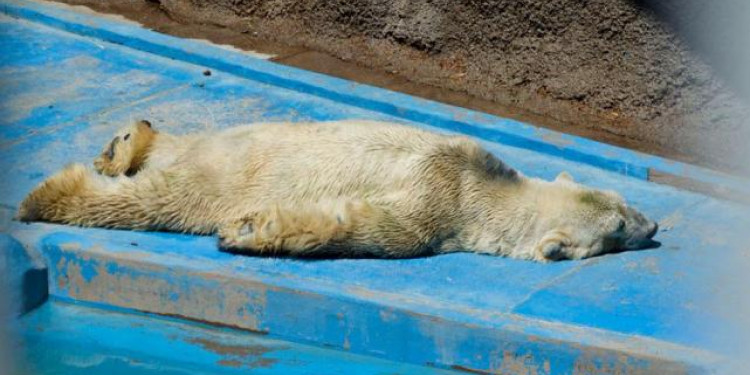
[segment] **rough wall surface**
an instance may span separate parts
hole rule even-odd
[[[750,137],[747,105],[715,75],[711,68],[671,30],[672,24],[664,22],[640,1],[618,0],[329,0],[160,0],[160,5],[172,18],[184,22],[218,24],[263,38],[323,51],[345,60],[403,75],[414,81],[460,91],[505,105],[512,105],[580,127],[597,128],[639,142],[652,144],[688,161],[737,172],[750,173],[750,153],[744,145]]]

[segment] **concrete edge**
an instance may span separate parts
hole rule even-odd
[[[190,63],[225,72],[245,78],[409,120],[515,147],[523,148],[646,180],[653,171],[669,174],[717,186],[720,191],[729,190],[742,195],[750,194],[750,181],[700,167],[640,153],[582,138],[532,126],[527,124],[423,99],[387,90],[281,65],[205,43],[200,43],[153,32],[128,23],[77,13],[65,5],[21,0],[0,0],[0,8],[3,13],[73,33],[99,39],[157,55]]]
[[[45,302],[48,297],[48,270],[36,247],[25,247],[13,237],[4,233],[0,233],[0,295],[0,315],[4,318],[13,318],[24,314],[34,309]]]
[[[355,291],[330,287],[310,278],[289,278],[248,273],[224,264],[211,264],[184,256],[153,253],[140,246],[135,250],[124,245],[103,245],[82,234],[29,229],[15,233],[28,246],[40,249],[50,268],[49,282],[50,294],[56,299],[87,302],[106,308],[133,310],[252,331],[291,341],[329,347],[406,363],[491,373],[510,363],[541,374],[545,368],[564,369],[563,373],[571,372],[574,368],[619,369],[625,372],[709,374],[724,365],[725,358],[714,353],[645,337],[617,333],[599,329],[527,318],[521,315],[462,308],[437,301],[417,300],[361,288]]]

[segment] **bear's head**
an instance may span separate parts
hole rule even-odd
[[[131,176],[138,172],[144,163],[156,132],[152,127],[151,123],[145,120],[141,120],[120,130],[110,142],[103,148],[102,152],[94,161],[94,167],[98,173],[113,177],[121,175]]]
[[[615,192],[591,189],[576,183],[568,173],[562,172],[553,182],[540,182],[536,196],[537,215],[528,244],[532,246],[534,258],[539,260],[582,259],[606,253],[649,248],[658,246],[658,242],[652,240],[658,229],[658,225],[633,208],[627,206],[623,198]]]

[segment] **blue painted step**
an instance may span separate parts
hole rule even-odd
[[[403,374],[450,375],[456,372],[411,365],[287,342],[210,326],[141,314],[109,311],[78,305],[59,302],[50,302],[20,319],[11,333],[11,344],[14,349],[16,373],[69,375],[80,374],[136,375],[203,374],[219,374],[350,375],[380,375]],[[9,371],[9,364],[5,363],[2,368]]]

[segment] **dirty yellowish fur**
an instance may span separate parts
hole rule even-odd
[[[657,225],[630,207],[615,193],[590,189],[578,184],[565,172],[552,182],[523,176],[483,149],[476,141],[465,137],[441,135],[395,124],[365,121],[346,121],[315,123],[269,123],[236,127],[219,132],[178,136],[156,131],[148,122],[141,121],[120,131],[94,162],[97,173],[78,163],[70,166],[40,184],[21,204],[17,218],[26,221],[45,221],[85,226],[141,230],[162,230],[219,235],[221,247],[238,252],[269,255],[402,258],[457,251],[467,251],[542,261],[585,258],[611,251],[649,247]]]

